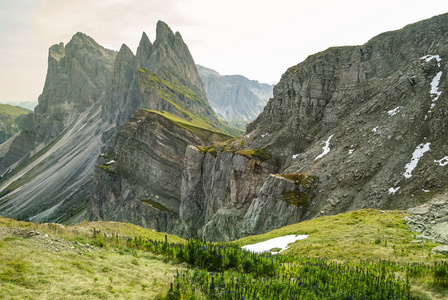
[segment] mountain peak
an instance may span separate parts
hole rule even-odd
[[[156,28],[156,42],[160,43],[167,42],[171,44],[174,42],[174,38],[175,38],[174,34],[170,27],[164,22],[159,20],[157,23]]]
[[[65,56],[65,48],[64,43],[61,42],[61,43],[53,45],[49,48],[49,58],[52,58],[58,61],[63,57]]]
[[[150,55],[151,55],[153,46],[145,32],[143,32],[142,35],[139,45],[137,49],[136,57],[138,62],[141,66],[148,67]]]

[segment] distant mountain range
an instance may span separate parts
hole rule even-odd
[[[31,111],[33,111],[36,106],[38,105],[38,101],[24,101],[20,102],[8,102],[3,104],[8,104],[14,106],[19,106],[27,109]]]
[[[259,83],[258,81],[250,80],[243,76],[239,75],[220,75],[217,71],[198,65],[197,66],[198,72],[204,84],[204,89],[210,104],[214,111],[222,118],[227,121],[237,122],[242,121],[247,123],[254,120],[262,111],[268,100],[273,97],[273,85]]]

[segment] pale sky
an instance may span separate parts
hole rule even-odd
[[[0,0],[0,102],[14,102],[36,100],[42,91],[46,75],[48,50],[51,45],[61,42],[67,44],[75,33],[80,31],[88,35],[106,48],[118,50],[124,42],[135,52],[143,30],[154,42],[156,21],[161,20],[167,23],[174,32],[179,31],[190,50],[196,63],[214,69],[223,75],[239,74],[261,82],[276,83],[288,68],[304,60],[307,56],[326,49],[331,46],[360,45],[381,32],[399,29],[408,24],[448,12],[448,0],[379,0],[375,1],[343,0],[225,0],[40,0]]]

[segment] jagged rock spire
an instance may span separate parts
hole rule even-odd
[[[136,56],[139,66],[145,67],[149,67],[149,63],[151,54],[153,50],[153,46],[145,32],[143,32],[139,45],[137,49],[137,53]]]

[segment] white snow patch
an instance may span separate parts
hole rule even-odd
[[[399,112],[403,107],[404,106],[399,106],[395,108],[387,112],[387,113],[389,116],[393,116],[399,113]]]
[[[433,97],[431,105],[429,110],[428,113],[431,113],[432,109],[434,108],[436,104],[435,103],[439,98],[442,92],[439,91],[438,88],[442,74],[442,71],[439,71],[433,79],[431,83],[431,86],[430,95]]]
[[[401,187],[394,188],[390,187],[392,188],[389,188],[389,194],[390,194],[394,195],[400,188]]]
[[[353,154],[354,150],[355,149],[351,149],[348,151],[348,154],[351,154],[349,155]]]
[[[139,123],[143,120],[138,120],[138,124]]]
[[[427,55],[420,58],[421,59],[425,60],[425,62],[428,62],[432,60],[432,59],[436,59],[438,67],[440,67],[440,63],[441,59],[439,55]]]
[[[279,253],[289,248],[288,245],[298,240],[306,239],[309,235],[287,235],[289,236],[284,236],[275,238],[265,241],[250,245],[246,245],[242,247],[243,250],[252,251],[250,252],[256,253],[260,253],[269,251],[274,248],[279,248],[283,249],[278,252],[273,252],[271,253],[275,254]]]
[[[325,142],[325,146],[321,149],[323,149],[323,152],[315,158],[315,161],[327,154],[330,150],[329,146],[331,138],[332,138],[334,134],[330,136],[329,137]]]
[[[441,166],[444,166],[448,165],[448,156],[445,156],[445,157],[439,160],[435,160],[433,161],[437,163]]]
[[[299,155],[300,154],[295,154],[291,157],[294,159],[298,157]]]
[[[430,144],[429,142],[424,144],[422,143],[417,146],[413,153],[413,156],[411,160],[405,167],[406,167],[406,171],[403,175],[407,178],[411,178],[412,176],[412,172],[416,167],[421,157],[423,157],[424,153],[425,153],[430,150]]]
[[[105,163],[105,165],[109,165],[116,162],[114,161],[116,160],[110,160],[110,161]]]
[[[439,85],[442,74],[442,71],[439,71],[433,79],[431,83],[431,89],[430,94],[435,94],[437,97],[438,100],[438,97],[440,96],[441,92],[438,91],[438,85]],[[432,101],[438,101],[436,100],[434,100]]]
[[[426,193],[430,192],[430,190],[428,190],[422,189],[422,191]]]
[[[268,135],[270,134],[267,132],[266,133],[261,135],[262,139],[263,138]]]
[[[377,126],[371,130],[373,131],[371,132],[376,133],[379,127],[380,126]]]

